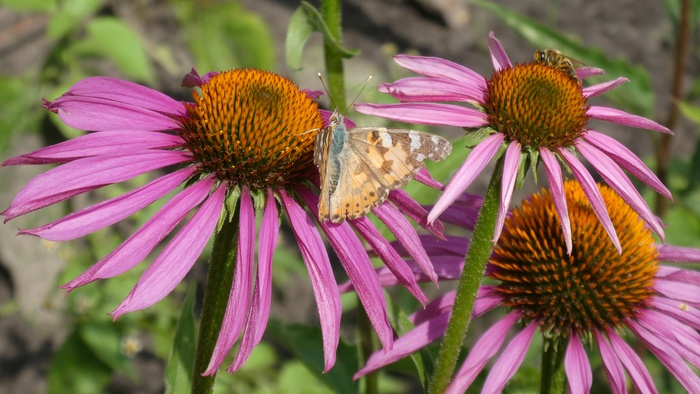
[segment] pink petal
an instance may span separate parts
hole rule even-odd
[[[255,260],[255,247],[256,227],[255,214],[250,191],[247,186],[242,186],[239,201],[239,223],[236,259],[232,283],[221,328],[208,366],[202,375],[209,376],[215,373],[241,333],[249,316],[251,302],[250,297],[252,285],[252,277]]]
[[[620,254],[623,252],[615,229],[608,214],[605,203],[595,182],[584,166],[580,163],[576,157],[567,150],[559,148],[557,151],[564,159],[574,174],[581,186],[590,203],[592,208]]]
[[[598,106],[590,106],[586,113],[594,119],[606,121],[631,127],[639,128],[657,131],[669,134],[674,134],[671,130],[649,119],[635,115],[630,114],[623,111],[611,108]]]
[[[657,278],[653,287],[659,293],[669,298],[685,302],[696,304],[700,304],[700,294],[697,285],[682,283],[675,281]]]
[[[37,228],[20,231],[20,234],[28,234],[40,237],[52,241],[65,241],[75,239],[116,223],[142,209],[170,192],[195,173],[195,167],[188,167],[178,171],[158,178],[146,185],[117,197],[99,203],[76,212],[56,221]]]
[[[497,72],[505,68],[512,67],[512,65],[501,43],[495,36],[493,32],[489,32],[488,44],[490,53],[495,72]]]
[[[212,78],[218,74],[218,72],[211,71],[200,77],[198,73],[195,68],[192,68],[190,72],[184,76],[180,86],[188,88],[200,87],[206,83]]]
[[[369,358],[367,362],[353,377],[354,381],[359,378],[386,365],[390,364],[416,351],[439,338],[443,336],[449,320],[449,313],[445,313],[435,317],[429,321],[418,325],[413,329],[396,340],[392,349],[387,351],[380,351],[376,352]]]
[[[187,153],[179,151],[141,151],[128,153],[112,157],[92,157],[76,160],[59,166],[34,177],[15,197],[10,207],[1,214],[6,216],[5,222],[14,218],[83,193],[106,185],[124,181],[156,169],[190,160]]]
[[[324,372],[328,371],[335,364],[336,350],[339,339],[341,312],[340,297],[325,246],[310,217],[283,189],[278,189],[277,192],[288,216],[303,258],[307,266],[319,312],[323,341],[324,356],[325,360]]]
[[[172,130],[180,128],[180,124],[172,116],[137,105],[96,97],[64,96],[55,101],[44,103],[47,109],[57,114],[65,124],[81,130],[96,131],[125,130],[145,131]]]
[[[700,333],[688,326],[667,315],[655,310],[646,310],[638,318],[638,323],[662,341],[666,343],[669,348],[676,352],[694,366],[700,367]]]
[[[584,135],[584,139],[605,153],[624,169],[631,173],[635,177],[655,190],[662,195],[672,200],[671,193],[658,178],[633,152],[616,140],[604,134],[589,129]]]
[[[494,365],[487,378],[482,390],[484,392],[501,392],[507,383],[515,373],[522,362],[526,354],[532,340],[537,324],[531,324],[519,332],[510,342]]]
[[[563,184],[563,178],[560,165],[553,153],[544,147],[539,150],[540,156],[543,161],[550,188],[550,192],[552,195],[561,225],[567,249],[568,255],[571,255],[573,246],[572,243],[572,236],[571,223],[568,212],[566,197]]]
[[[70,161],[84,157],[120,154],[124,152],[163,148],[171,148],[181,146],[183,142],[180,136],[158,132],[134,131],[103,131],[105,132],[90,133],[16,157],[7,160],[1,165],[20,165],[61,163]]]
[[[473,346],[466,359],[445,392],[449,394],[456,393],[464,393],[488,362],[499,350],[503,344],[509,331],[521,316],[516,312],[511,312],[506,317],[492,325],[487,331],[483,333],[479,339]]]
[[[575,394],[582,394],[589,393],[592,385],[592,374],[589,361],[578,334],[573,333],[570,338],[565,355],[564,364],[570,393]]]
[[[624,201],[634,209],[653,231],[657,233],[663,241],[664,237],[664,231],[661,224],[634,186],[616,163],[605,154],[582,140],[578,140],[575,145],[577,149],[593,166],[608,184],[622,197]]]
[[[626,394],[626,380],[623,367],[618,357],[604,335],[599,330],[594,330],[593,333],[595,335],[596,343],[600,352],[606,374],[610,383],[613,394]]]
[[[503,175],[501,189],[501,196],[495,230],[494,236],[492,242],[496,243],[501,235],[505,219],[509,211],[509,205],[511,200],[517,177],[519,161],[520,163],[521,147],[517,141],[512,141],[507,148],[506,153],[503,170]]]
[[[430,77],[448,78],[465,83],[470,83],[477,89],[484,91],[486,90],[486,79],[482,76],[468,68],[442,58],[433,57],[401,55],[397,55],[393,57],[397,64],[416,73]]]
[[[659,270],[657,271],[656,278],[662,278],[668,281],[674,281],[680,283],[696,286],[700,283],[700,272],[693,270],[688,270],[675,267],[667,266],[659,266]]]
[[[410,103],[388,104],[377,104],[364,103],[353,106],[358,112],[381,117],[407,123],[434,125],[443,125],[472,128],[484,126],[488,124],[488,119],[486,114],[477,110],[460,106],[440,103]]]
[[[124,103],[167,114],[174,114],[184,116],[186,112],[181,102],[175,100],[162,93],[147,87],[124,80],[108,77],[104,77],[97,76],[83,79],[75,84],[63,95],[58,99],[73,97],[91,97],[107,99],[112,101]]]
[[[659,260],[670,262],[683,263],[700,262],[700,250],[695,248],[674,246],[669,244],[657,245],[657,249],[659,252]]]
[[[216,190],[204,203],[143,274],[136,285],[122,303],[111,313],[115,319],[126,313],[148,307],[159,301],[174,289],[189,271],[201,254],[216,226],[222,210],[226,187],[223,183]]]
[[[582,79],[594,76],[601,75],[605,74],[605,71],[603,69],[592,67],[581,67],[576,69],[577,76]]]
[[[469,102],[484,105],[485,101],[485,91],[476,86],[472,83],[467,83],[437,78],[423,77],[410,77],[401,79],[392,83],[386,83],[379,85],[378,89],[380,92],[389,94],[398,100],[406,102],[427,101],[431,102],[440,101]]]
[[[430,174],[427,169],[421,168],[416,175],[414,179],[419,182],[430,187],[437,189],[442,189],[445,187],[441,183],[433,178]]]
[[[686,325],[694,328],[700,331],[700,310],[694,307],[684,303],[660,297],[654,297],[654,308]]]
[[[598,84],[583,88],[582,91],[584,97],[589,98],[597,96],[602,94],[622,84],[622,83],[629,82],[629,79],[623,77],[619,77],[614,80]]]
[[[150,219],[130,237],[112,252],[69,283],[61,287],[71,290],[95,280],[112,277],[127,271],[143,260],[160,241],[171,232],[174,228],[187,214],[193,208],[207,197],[214,183],[214,177],[209,177],[186,188],[171,199]]]
[[[429,224],[427,221],[428,211],[411,197],[407,192],[401,189],[397,189],[390,191],[388,199],[390,201],[400,210],[402,214],[416,222],[421,227],[439,239],[445,239],[444,232],[444,228],[442,224],[439,220]]]
[[[422,309],[420,309],[408,316],[408,320],[417,326],[418,325],[432,320],[442,314],[451,313],[455,299],[456,291],[451,291],[436,298]]]
[[[429,257],[424,249],[414,228],[402,214],[393,206],[389,204],[384,204],[374,209],[375,214],[387,227],[396,238],[404,247],[427,276],[437,285],[437,277]]]
[[[250,355],[254,347],[260,342],[265,330],[269,316],[271,303],[272,283],[272,260],[279,233],[279,222],[277,204],[273,191],[269,187],[266,191],[266,205],[261,224],[258,248],[258,260],[257,275],[251,309],[246,328],[239,350],[232,365],[227,371],[234,373],[243,365]]]
[[[429,301],[418,285],[411,269],[391,245],[381,234],[370,220],[364,217],[351,221],[352,225],[367,243],[369,246],[385,264],[394,280],[406,287],[409,292],[414,295],[419,302],[424,305]],[[382,286],[387,284],[380,279]],[[379,278],[379,273],[376,274]]]
[[[375,273],[371,262],[361,243],[347,222],[335,224],[325,220],[319,223],[349,277],[372,324],[385,350],[390,350],[393,345],[393,332],[388,319],[386,303],[381,285]],[[318,217],[317,206],[319,198],[306,189],[300,189],[299,193],[314,217]]]
[[[696,393],[700,392],[700,378],[686,363],[676,352],[669,348],[667,342],[655,336],[633,320],[628,320],[628,326],[642,341],[647,347],[666,367],[676,378],[687,391],[691,393]]]
[[[466,159],[464,163],[455,174],[450,181],[428,216],[428,222],[431,223],[455,201],[462,193],[469,186],[496,154],[505,138],[505,134],[497,133],[490,136],[476,146]]]
[[[646,367],[641,359],[633,350],[614,330],[609,330],[607,334],[613,349],[624,366],[636,388],[642,393],[657,393],[654,383]]]

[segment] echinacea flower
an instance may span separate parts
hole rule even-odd
[[[658,392],[648,370],[637,353],[623,339],[631,332],[690,393],[700,392],[700,378],[691,367],[700,368],[700,272],[662,265],[661,261],[676,263],[700,263],[700,250],[655,243],[651,231],[629,205],[606,185],[599,188],[614,225],[619,232],[623,251],[620,255],[610,241],[580,186],[576,181],[568,181],[563,185],[572,223],[573,253],[566,254],[553,194],[547,190],[535,195],[513,210],[505,222],[505,228],[490,260],[486,275],[497,283],[480,286],[473,314],[475,318],[491,310],[506,310],[506,316],[487,329],[473,346],[448,389],[449,393],[463,393],[492,358],[502,351],[493,364],[481,391],[485,393],[501,392],[520,366],[538,328],[548,347],[556,346],[564,351],[564,366],[570,393],[585,393],[591,390],[592,374],[586,348],[598,350],[613,393],[627,393],[625,372],[638,391],[644,393]],[[392,351],[375,353],[356,376],[361,376],[417,350],[442,336],[445,331],[454,299],[454,293],[447,293],[410,317],[416,327],[395,341]],[[432,256],[441,256],[444,261],[435,267],[441,278],[452,278],[459,275],[459,263],[467,247],[466,241],[453,238],[448,241],[425,246]],[[396,283],[385,276],[384,285]],[[516,333],[504,347],[509,333]]]
[[[577,152],[589,162],[610,186],[620,194],[663,240],[664,235],[662,226],[622,170],[626,170],[662,195],[670,199],[671,194],[650,169],[627,148],[612,138],[587,127],[588,119],[594,119],[671,134],[669,129],[648,119],[611,108],[586,104],[588,99],[601,94],[627,81],[623,78],[583,88],[578,79],[604,73],[599,69],[584,67],[576,70],[578,78],[573,78],[566,72],[549,65],[536,62],[512,64],[499,41],[490,33],[489,46],[494,72],[489,80],[470,69],[441,58],[400,55],[394,57],[399,65],[424,76],[406,78],[379,86],[379,90],[403,101],[397,104],[358,104],[354,107],[360,112],[409,123],[457,126],[472,130],[479,129],[483,136],[449,183],[429,215],[429,221],[436,219],[474,180],[492,159],[505,153],[502,175],[501,199],[493,242],[499,237],[516,181],[521,182],[529,166],[535,168],[542,161],[555,200],[566,242],[567,251],[571,251],[571,228],[562,186],[563,179],[559,161],[566,165],[580,182],[600,221],[618,249],[620,244],[592,177],[573,152]],[[462,102],[474,105],[475,109],[442,102]]]
[[[333,366],[339,337],[341,309],[340,296],[323,241],[314,223],[318,201],[317,185],[318,173],[312,161],[315,135],[330,115],[313,101],[318,92],[303,91],[290,81],[274,73],[243,68],[200,77],[194,70],[183,79],[183,86],[193,88],[194,102],[179,102],[149,88],[113,78],[91,77],[74,84],[63,96],[43,104],[69,126],[94,132],[8,160],[2,165],[60,164],[31,180],[18,194],[5,212],[6,221],[84,193],[166,167],[180,167],[128,193],[88,207],[41,227],[19,231],[53,241],[73,240],[118,222],[183,186],[157,213],[116,249],[65,286],[68,291],[91,282],[121,274],[138,264],[183,221],[181,228],[146,271],[124,301],[112,313],[115,317],[153,305],[171,292],[192,267],[219,224],[230,223],[238,229],[235,268],[225,316],[209,366],[204,374],[214,374],[242,333],[241,345],[230,371],[240,368],[262,336],[270,313],[272,257],[279,233],[279,205],[285,210],[308,270],[319,311],[326,371]],[[381,287],[357,231],[421,302],[427,301],[409,269],[367,217],[347,223],[319,223],[359,293],[359,297],[385,349],[392,347],[392,334]],[[382,221],[389,222],[399,241],[409,249],[434,281],[437,277],[413,227],[403,213],[440,235],[441,225],[426,225],[427,212],[402,191],[394,191],[388,199],[394,204],[384,204],[374,210]],[[262,215],[260,228],[256,230],[256,214]],[[258,246],[257,273],[255,261],[256,233]],[[418,179],[430,179],[424,173]]]

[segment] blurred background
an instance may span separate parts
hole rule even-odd
[[[494,2],[457,0],[347,0],[343,2],[344,45],[360,53],[345,62],[348,101],[358,93],[369,74],[374,77],[357,102],[389,100],[375,90],[377,84],[409,75],[392,63],[393,54],[408,53],[442,57],[464,65],[488,77],[493,73],[487,45],[487,34],[493,30],[513,62],[530,62],[536,49],[556,48],[588,65],[605,69],[604,81],[625,75],[631,82],[609,94],[592,100],[668,124],[672,105],[679,105],[683,116],[674,122],[668,182],[676,200],[665,213],[668,243],[700,247],[700,199],[696,177],[700,176],[700,151],[697,144],[700,61],[697,2],[693,1],[688,51],[681,76],[681,100],[673,100],[673,85],[681,0],[511,0]],[[41,107],[41,98],[55,99],[77,81],[91,75],[113,76],[144,84],[182,101],[192,98],[188,89],[179,87],[183,76],[194,66],[201,74],[240,67],[271,69],[293,80],[303,88],[322,89],[316,73],[323,72],[323,47],[319,33],[308,41],[299,64],[288,64],[285,47],[288,22],[301,3],[290,0],[194,1],[180,0],[0,0],[0,161],[79,135]],[[67,296],[58,288],[108,253],[158,209],[157,204],[117,225],[74,242],[57,244],[26,236],[15,237],[17,229],[39,226],[80,208],[131,189],[146,182],[147,177],[58,204],[0,226],[0,393],[159,393],[164,391],[163,370],[188,282],[202,284],[206,274],[206,255],[170,297],[147,310],[131,313],[113,323],[107,313],[117,306],[145,269],[145,262],[123,276],[85,286]],[[306,272],[292,239],[276,248],[272,318],[266,338],[243,369],[234,376],[221,372],[217,392],[336,392],[303,363],[289,356],[300,350],[274,339],[281,326],[317,322],[317,311]],[[621,141],[655,169],[659,135],[603,123],[597,129]],[[22,186],[46,168],[25,166],[0,168],[0,209],[5,209]],[[386,392],[408,392],[419,386],[400,378],[391,378],[382,385]],[[671,392],[682,392],[670,377],[655,374],[656,385]],[[430,128],[435,133],[458,138],[463,132],[454,128]],[[377,124],[384,121],[351,114],[358,124]],[[484,176],[470,192],[482,192],[488,177]],[[466,157],[466,148],[455,146],[455,157]],[[354,309],[353,298],[345,297],[345,309]],[[513,201],[533,191],[532,187],[517,194]],[[656,195],[643,193],[653,207]],[[445,170],[437,176],[444,181],[450,174]],[[343,316],[344,323],[352,323],[354,316]]]

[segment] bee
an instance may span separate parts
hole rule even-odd
[[[561,54],[560,50],[552,49],[546,49],[542,50],[537,50],[534,54],[534,58],[535,62],[541,64],[552,67],[564,73],[569,77],[580,85],[581,82],[576,73],[574,62],[578,65],[582,65],[582,63],[576,60]]]

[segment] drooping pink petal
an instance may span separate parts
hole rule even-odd
[[[415,180],[427,186],[437,189],[442,189],[445,187],[441,183],[433,178],[427,169],[421,168],[417,173],[414,179]]]
[[[497,72],[505,68],[512,67],[512,65],[501,43],[495,36],[493,32],[490,31],[488,41],[489,50],[494,68],[493,70]]]
[[[448,387],[445,393],[450,394],[464,393],[492,357],[498,352],[506,338],[508,333],[520,316],[517,312],[511,312],[506,317],[494,324],[485,332],[473,346],[466,359]],[[534,328],[537,325],[531,324]]]
[[[132,82],[110,77],[95,76],[82,79],[76,83],[63,95],[58,99],[73,97],[101,98],[117,102],[129,104],[165,114],[187,115],[181,102],[177,101],[162,93],[153,89]]]
[[[470,128],[486,126],[488,123],[487,115],[477,110],[460,106],[441,103],[414,103],[380,104],[363,103],[353,106],[358,112],[370,115],[377,116],[408,123],[432,125],[445,125]]]
[[[257,276],[254,290],[250,316],[246,325],[246,329],[238,352],[229,372],[235,372],[245,363],[254,348],[261,340],[267,324],[270,312],[272,289],[272,260],[279,233],[279,222],[277,204],[273,191],[269,187],[266,191],[266,205],[261,224],[258,245],[258,257]]]
[[[601,75],[605,74],[605,71],[602,69],[594,67],[581,67],[576,69],[577,76],[582,79],[594,76]]]
[[[638,323],[661,340],[667,343],[669,347],[675,351],[694,366],[700,367],[700,333],[688,326],[667,315],[655,310],[650,309],[641,314],[637,320]]]
[[[423,247],[417,233],[414,228],[402,214],[392,204],[383,204],[373,209],[375,214],[387,227],[396,238],[404,247],[427,276],[437,285],[437,277],[429,257]]]
[[[676,378],[687,391],[691,393],[696,393],[700,392],[700,378],[673,349],[669,348],[667,342],[648,331],[631,318],[627,322],[628,327],[638,336],[647,347],[664,365]]]
[[[33,178],[15,197],[9,208],[1,213],[6,217],[5,222],[14,218],[94,189],[107,185],[127,180],[139,175],[167,166],[184,162],[190,159],[187,153],[179,151],[142,151],[126,153],[112,157],[90,157],[77,160],[64,164],[40,174]]]
[[[159,301],[174,289],[189,271],[205,247],[215,228],[222,210],[226,187],[223,183],[211,195],[169,243],[141,277],[138,282],[123,302],[111,313],[115,319],[126,313],[148,307]]]
[[[659,260],[668,262],[683,263],[700,262],[700,249],[685,247],[681,247],[668,244],[657,245],[657,249],[659,253]]]
[[[444,335],[449,319],[449,313],[444,313],[435,317],[429,321],[418,325],[410,331],[397,339],[394,343],[393,349],[386,351],[381,350],[375,353],[369,358],[367,362],[353,377],[354,381],[359,378],[386,365],[390,364],[416,351],[434,341]]]
[[[474,180],[481,172],[489,162],[493,159],[505,138],[505,134],[497,133],[490,136],[476,146],[450,181],[428,216],[428,222],[431,223],[436,220],[438,216],[450,206]]]
[[[664,298],[665,297],[654,297],[654,308],[659,311],[666,314],[671,317],[686,325],[694,328],[700,331],[700,310],[692,306],[685,303]]]
[[[486,79],[479,74],[468,68],[448,60],[436,57],[417,56],[403,55],[401,54],[394,56],[395,62],[402,67],[424,76],[442,78],[447,78],[466,83],[470,83],[479,90],[486,91]]]
[[[388,199],[390,201],[400,210],[402,214],[416,222],[421,227],[439,239],[445,239],[444,231],[444,227],[441,221],[437,220],[429,224],[427,220],[428,211],[410,196],[407,192],[402,189],[397,189],[390,191]]]
[[[423,101],[468,102],[480,104],[484,104],[484,98],[485,92],[471,83],[467,83],[437,78],[425,77],[411,77],[401,79],[391,83],[386,83],[378,85],[378,90],[383,93],[389,94],[400,101],[409,102]]]
[[[345,222],[337,224],[322,220],[319,224],[330,242],[354,287],[371,323],[375,329],[377,335],[385,350],[390,350],[393,345],[393,332],[388,319],[386,303],[381,285],[375,273],[371,262],[360,241],[355,234],[349,224]],[[319,198],[307,189],[300,189],[299,192],[314,217],[318,217],[317,207]]]
[[[1,165],[27,165],[61,163],[67,162],[84,157],[121,154],[122,152],[137,151],[152,149],[177,147],[183,144],[182,138],[176,135],[158,132],[136,131],[104,131],[102,132],[90,133],[16,157],[7,160]]]
[[[408,316],[408,320],[415,325],[418,325],[431,320],[438,316],[452,311],[456,293],[455,291],[450,291],[432,300],[427,306],[422,309],[420,309]]]
[[[637,190],[617,164],[605,154],[583,140],[580,140],[575,143],[577,149],[593,166],[608,184],[612,188],[622,197],[624,201],[634,209],[653,231],[657,233],[663,241],[665,237],[662,225]]]
[[[622,84],[622,83],[629,82],[629,79],[623,77],[619,77],[614,80],[586,87],[582,89],[582,93],[585,98],[589,98],[597,96],[602,94]]]
[[[254,208],[249,188],[242,185],[239,200],[239,223],[236,259],[232,283],[221,328],[208,366],[202,375],[207,376],[214,374],[240,335],[250,314],[252,279],[255,260],[255,250],[256,224]]]
[[[115,101],[98,97],[64,96],[55,101],[44,103],[45,108],[57,114],[65,124],[78,129],[92,131],[127,130],[137,130],[152,131],[178,129],[180,125],[173,116],[160,112],[129,103]]]
[[[659,266],[656,277],[657,278],[662,278],[668,281],[674,281],[679,283],[686,284],[694,286],[698,286],[700,283],[700,272],[693,270],[682,269],[677,267],[667,266]],[[657,246],[658,249],[662,246]],[[699,291],[699,290],[692,291],[692,292]]]
[[[571,336],[565,353],[564,364],[566,374],[570,393],[575,394],[584,394],[589,393],[592,385],[592,374],[589,360],[578,335],[574,333]]]
[[[630,173],[635,177],[662,195],[672,200],[671,192],[668,189],[658,178],[633,152],[616,140],[604,134],[591,130],[587,130],[583,137],[587,141],[605,153],[619,165]]]
[[[386,268],[390,271],[392,276],[408,290],[423,306],[427,303],[428,299],[418,285],[411,269],[396,251],[380,233],[371,221],[365,217],[363,217],[352,221],[352,225],[367,243],[369,246],[385,264]],[[387,284],[380,279],[383,287]]]
[[[482,390],[484,392],[501,392],[507,383],[515,373],[522,362],[527,352],[538,324],[531,324],[519,332],[510,342],[494,365],[492,369],[489,373]]]
[[[207,197],[214,183],[214,177],[209,177],[186,188],[171,199],[150,219],[130,237],[112,252],[93,265],[87,270],[72,281],[60,287],[70,290],[98,279],[110,278],[125,272],[143,260],[160,241],[168,235],[187,214],[193,208]]]
[[[604,335],[599,330],[593,330],[596,341],[603,363],[606,375],[607,375],[613,394],[624,394],[627,392],[626,387],[626,381],[623,367],[618,357]]]
[[[516,181],[521,152],[521,145],[516,141],[512,141],[507,148],[504,163],[501,190],[501,197],[495,229],[494,235],[492,242],[496,243],[501,235],[505,219],[509,211],[509,207]]]
[[[34,229],[21,230],[19,234],[27,234],[37,236],[54,242],[72,240],[78,238],[118,222],[140,210],[172,191],[183,182],[194,174],[196,170],[191,166],[178,171],[158,178],[144,186],[124,194],[88,207],[68,215],[61,219]]]
[[[556,158],[552,152],[545,148],[540,148],[539,153],[544,165],[546,175],[550,186],[550,190],[557,212],[566,244],[567,250],[567,254],[571,255],[573,246],[572,243],[572,237],[571,222],[568,214],[568,210],[565,192],[564,190],[563,179],[561,168]]]
[[[653,286],[656,291],[669,298],[677,300],[696,304],[700,304],[700,292],[698,292],[698,287],[695,285],[662,279],[657,277]]]
[[[278,189],[277,192],[280,197],[297,240],[303,259],[306,264],[319,312],[323,340],[324,358],[324,372],[328,371],[335,363],[336,353],[340,332],[341,306],[340,297],[325,246],[310,217],[284,189]]]
[[[613,349],[617,355],[618,359],[622,362],[636,388],[642,393],[657,393],[654,383],[644,363],[629,345],[613,330],[609,330],[607,334]]]
[[[604,201],[594,180],[580,161],[572,154],[568,150],[559,148],[557,151],[564,159],[580,184],[592,208],[620,254],[623,252],[615,229],[610,218]]]
[[[651,130],[662,132],[662,133],[673,134],[671,130],[649,119],[639,116],[630,114],[620,110],[607,107],[595,106],[590,106],[586,113],[594,119],[606,121],[626,126]]]

